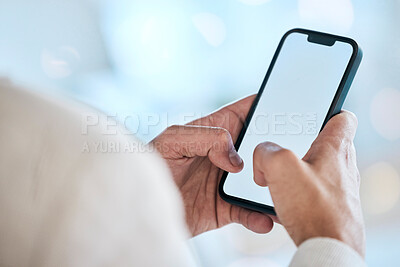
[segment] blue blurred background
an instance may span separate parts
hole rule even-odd
[[[144,141],[149,141],[168,125],[201,116],[233,100],[257,92],[279,40],[286,31],[297,26],[349,36],[358,41],[364,52],[364,58],[344,108],[354,111],[360,120],[356,144],[362,181],[361,192],[367,229],[367,263],[372,266],[400,266],[398,255],[400,248],[400,30],[400,1],[396,0],[356,0],[299,0],[295,1],[257,0],[186,1],[170,0],[67,0],[0,0],[0,74],[20,84],[48,93],[54,91],[74,97],[122,120],[128,114],[138,114],[139,121],[126,121],[127,125]],[[286,266],[296,248],[284,230],[278,226],[268,235],[255,235],[237,225],[230,225],[220,230],[207,233],[190,241],[201,265],[208,266]],[[149,121],[149,114],[153,114],[156,121]]]

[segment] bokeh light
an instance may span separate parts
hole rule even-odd
[[[390,164],[386,162],[379,162],[367,168],[362,174],[362,202],[365,209],[369,214],[382,214],[387,212],[394,208],[400,197],[400,177],[398,171]]]

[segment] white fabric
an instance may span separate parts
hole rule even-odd
[[[0,266],[14,267],[35,266],[72,266],[76,267],[105,266],[190,266],[190,256],[186,247],[187,233],[181,201],[166,166],[155,153],[143,152],[125,152],[109,149],[108,153],[104,149],[95,151],[96,144],[120,146],[140,144],[132,136],[121,134],[109,134],[103,123],[89,127],[87,135],[82,127],[82,115],[97,113],[83,109],[75,104],[46,100],[32,94],[13,88],[11,84],[1,81],[0,88]],[[104,117],[99,121],[106,121]]]
[[[290,266],[293,267],[313,266],[336,267],[362,267],[366,266],[366,265],[362,257],[353,249],[349,246],[337,240],[330,238],[312,238],[302,243],[299,247],[291,262]]]
[[[96,121],[97,112],[88,110],[75,104],[48,100],[16,88],[4,81],[0,82],[0,266],[16,267],[33,266],[47,267],[135,266],[194,266],[185,242],[188,237],[181,200],[164,163],[155,153],[144,151],[140,143],[122,131],[115,133],[107,126],[104,114]],[[290,266],[363,266],[364,262],[356,252],[344,244],[332,239],[316,238],[304,242],[299,248]],[[94,126],[84,127],[89,124]]]

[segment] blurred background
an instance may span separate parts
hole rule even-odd
[[[345,108],[355,112],[360,120],[356,144],[362,181],[361,191],[367,230],[367,263],[371,266],[399,266],[400,244],[400,4],[398,0],[356,0],[299,0],[295,1],[257,0],[188,1],[168,0],[67,0],[0,0],[0,75],[20,84],[51,94],[55,91],[77,99],[118,118],[122,121],[146,143],[170,124],[181,123],[206,114],[236,99],[257,92],[281,36],[290,28],[301,27],[348,36],[356,39],[364,51],[364,58],[345,104]],[[222,229],[204,234],[190,241],[199,263],[205,266],[287,266],[296,248],[284,230],[278,226],[268,235],[254,234],[237,225],[231,225]],[[137,114],[137,120],[126,120],[126,114]]]

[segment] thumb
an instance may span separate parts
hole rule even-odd
[[[254,180],[258,185],[263,186],[271,186],[271,184],[278,182],[284,182],[286,179],[291,177],[291,172],[297,170],[293,168],[288,168],[288,166],[298,166],[301,162],[295,153],[276,144],[271,142],[265,142],[259,144],[254,151],[253,156],[253,164]]]
[[[239,223],[251,231],[256,233],[263,234],[270,232],[272,230],[274,223],[271,217],[265,214],[254,211],[249,210],[238,206],[232,206],[230,214],[231,216],[231,221],[235,223]]]

